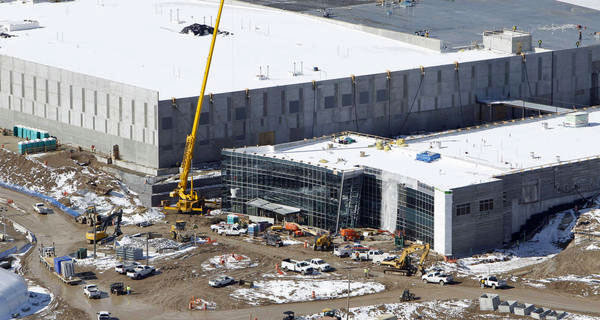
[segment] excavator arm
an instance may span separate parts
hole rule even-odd
[[[198,98],[195,116],[191,133],[187,136],[185,145],[183,157],[180,169],[180,180],[176,189],[170,193],[170,198],[179,198],[174,207],[166,205],[162,206],[167,210],[175,210],[182,213],[190,213],[196,211],[202,211],[202,207],[198,207],[200,200],[197,193],[193,188],[193,176],[191,179],[190,192],[187,192],[188,179],[192,163],[196,134],[201,113],[203,98],[205,94],[206,86],[210,70],[215,43],[217,38],[221,15],[224,3],[224,0],[221,0],[220,3],[213,33],[210,47],[205,69],[201,92]]]

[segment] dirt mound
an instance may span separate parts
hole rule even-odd
[[[529,278],[536,278],[540,279],[557,276],[572,275],[580,275],[585,276],[599,272],[598,263],[600,260],[600,250],[587,250],[588,244],[580,244],[576,246],[574,242],[564,250],[549,260],[535,266],[527,276]]]

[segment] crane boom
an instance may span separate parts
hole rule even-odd
[[[197,207],[199,200],[198,194],[193,190],[193,177],[191,177],[191,184],[189,193],[186,193],[188,178],[191,167],[197,130],[207,83],[218,30],[222,11],[224,4],[224,0],[220,0],[220,3],[213,33],[205,70],[200,96],[198,98],[195,116],[191,133],[186,138],[186,142],[183,155],[183,158],[180,169],[180,180],[176,189],[169,194],[171,198],[179,197],[175,207],[164,205],[164,208],[170,210],[176,210],[183,213],[189,213],[195,211],[202,211],[202,208]]]

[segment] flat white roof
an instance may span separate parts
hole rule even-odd
[[[542,166],[555,165],[562,162],[600,156],[600,145],[597,141],[600,131],[600,110],[590,108],[589,117],[589,126],[576,128],[564,126],[566,115],[544,117],[500,124],[434,135],[422,138],[408,139],[406,148],[392,145],[391,151],[377,150],[374,146],[378,138],[353,134],[349,135],[357,142],[349,144],[340,144],[329,139],[311,140],[300,143],[275,146],[249,147],[234,149],[239,152],[255,153],[269,157],[283,158],[289,160],[307,162],[337,170],[354,170],[361,166],[367,166],[410,177],[443,190],[496,180],[495,176],[526,169],[532,169]],[[416,155],[424,151],[439,153],[441,158],[430,163],[416,160]],[[365,157],[360,156],[361,151],[366,153]],[[327,148],[331,143],[334,148]]]
[[[76,0],[56,3],[46,2],[34,4],[15,1],[0,4],[0,20],[20,21],[30,19],[39,21],[41,28],[10,32],[18,37],[0,40],[0,53],[65,69],[159,91],[161,98],[197,96],[199,94],[211,36],[198,37],[179,33],[184,27],[194,23],[214,24],[218,3],[211,1],[171,0]],[[220,29],[234,34],[218,37],[207,92],[217,93],[329,79],[407,69],[453,63],[487,59],[506,55],[485,50],[476,50],[443,54],[360,31],[352,30],[329,22],[325,19],[276,9],[259,7],[227,0],[224,8]],[[259,67],[265,75],[269,65],[269,80],[258,80]],[[302,67],[303,75],[292,76],[295,61],[297,72]],[[321,71],[312,71],[316,65]]]

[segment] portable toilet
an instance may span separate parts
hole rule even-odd
[[[258,225],[253,223],[253,224],[248,225],[248,235],[255,236],[257,236],[259,232],[259,227]]]
[[[24,148],[23,150],[24,146],[23,147],[24,142],[23,141],[19,141],[18,144],[18,153],[20,154],[24,154]]]
[[[49,134],[48,131],[41,131],[41,136],[42,134],[41,138],[49,138]]]
[[[236,215],[231,214],[227,216],[227,224],[234,224],[239,222],[239,217]]]
[[[18,136],[18,126],[16,125],[14,126],[13,127],[13,136]]]

